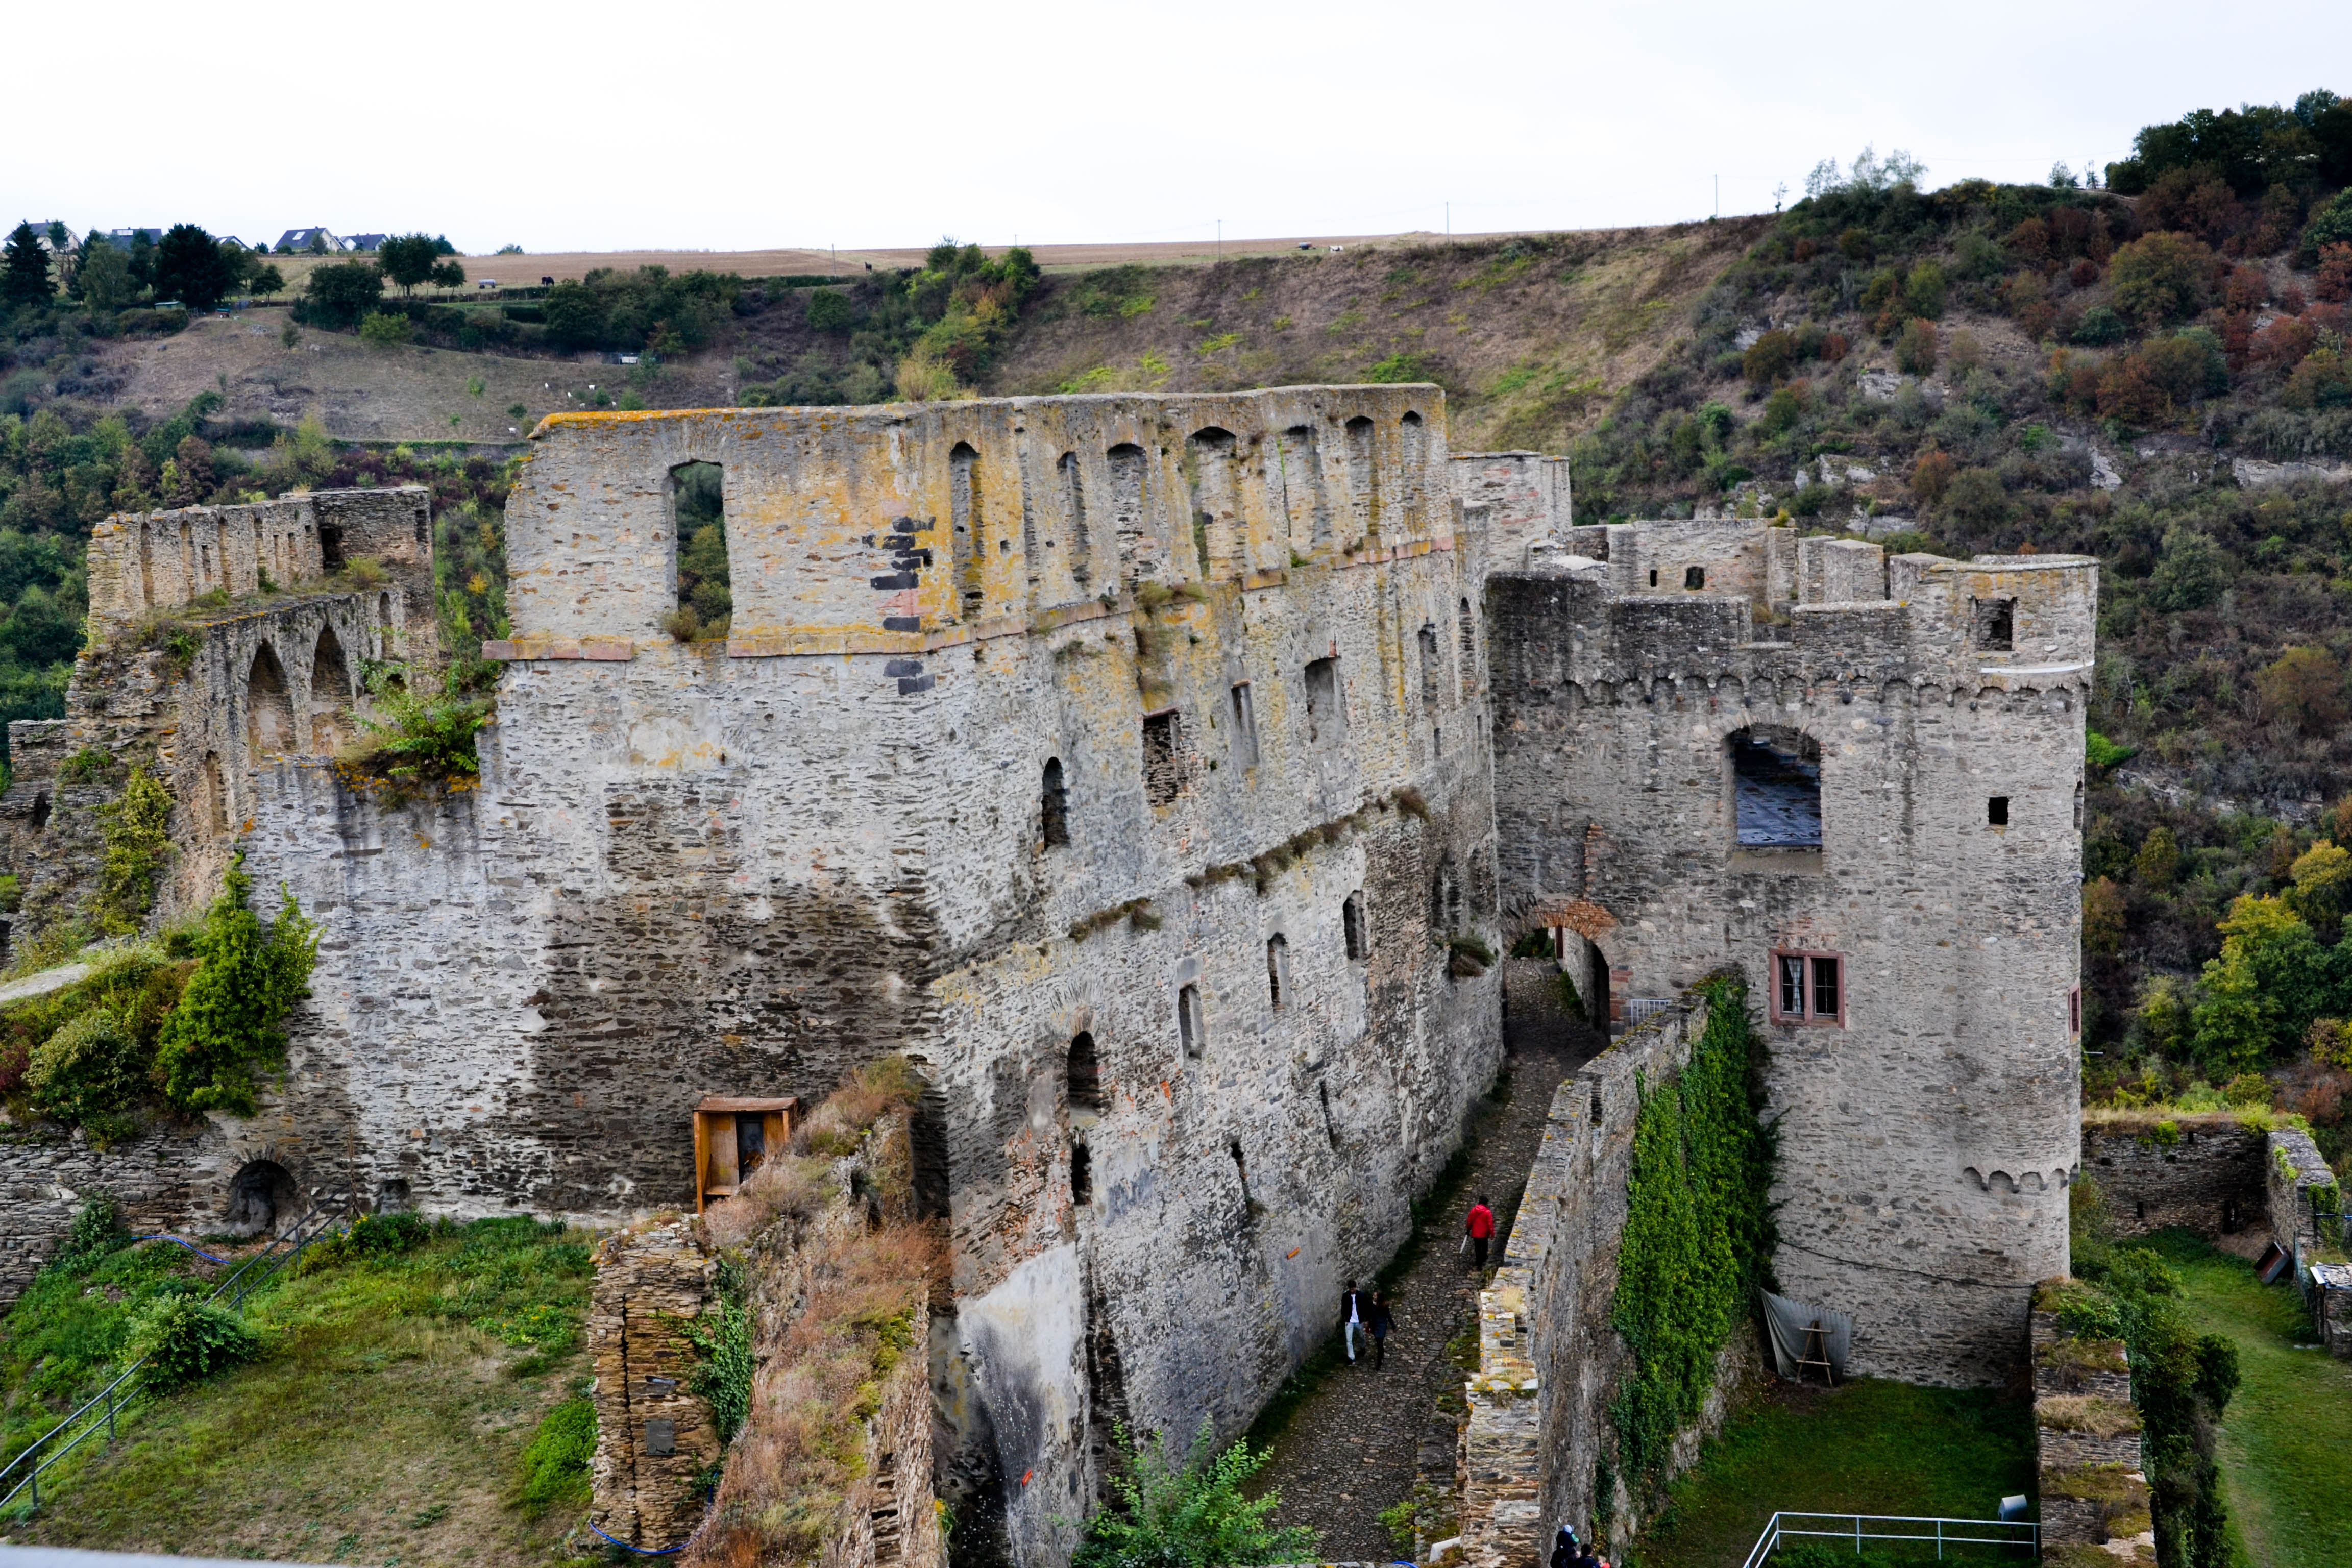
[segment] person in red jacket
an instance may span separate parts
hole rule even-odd
[[[1495,1218],[1486,1195],[1480,1194],[1467,1214],[1466,1229],[1475,1255],[1475,1266],[1482,1274],[1486,1267],[1489,1246],[1495,1228]]]

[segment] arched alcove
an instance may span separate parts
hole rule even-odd
[[[249,673],[247,695],[247,724],[249,751],[256,758],[288,753],[297,748],[295,717],[287,679],[280,662],[271,647],[265,642],[256,653]]]
[[[274,1161],[257,1158],[244,1164],[232,1178],[225,1228],[231,1234],[244,1238],[258,1235],[297,1216],[300,1202],[300,1191],[291,1173]]]
[[[313,656],[310,697],[311,752],[328,754],[335,753],[352,737],[349,711],[354,694],[344,649],[331,626],[321,630]]]

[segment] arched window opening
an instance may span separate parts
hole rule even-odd
[[[1074,1142],[1071,1147],[1070,1161],[1070,1181],[1071,1195],[1074,1205],[1084,1205],[1090,1204],[1092,1195],[1090,1151],[1086,1143]]]
[[[45,830],[51,818],[51,806],[49,795],[45,792],[37,794],[30,818],[32,827],[36,832]]]
[[[1091,590],[1091,539],[1081,468],[1075,453],[1064,453],[1057,461],[1057,471],[1062,482],[1066,527],[1069,531],[1071,574],[1081,594]]]
[[[313,654],[310,701],[313,752],[330,754],[339,752],[352,736],[347,714],[354,697],[343,647],[331,628],[322,628]]]
[[[1349,508],[1353,536],[1348,542],[1351,545],[1380,531],[1380,521],[1376,492],[1373,422],[1367,416],[1350,418],[1344,426]]]
[[[1305,668],[1304,677],[1307,702],[1307,738],[1310,744],[1324,746],[1337,745],[1344,736],[1345,720],[1335,657],[1310,660]]]
[[[1044,844],[1047,848],[1066,847],[1069,843],[1066,791],[1063,768],[1058,759],[1049,759],[1044,765],[1042,785],[1042,817]]]
[[[1198,1060],[1205,1052],[1205,1024],[1197,985],[1186,984],[1180,989],[1177,1006],[1180,1038],[1184,1057]]]
[[[393,596],[388,591],[379,595],[377,608],[378,614],[378,623],[385,637],[387,653],[391,652],[391,640],[395,629]]]
[[[695,460],[671,469],[677,593],[676,606],[663,621],[664,629],[680,642],[725,639],[732,625],[731,574],[725,519],[723,467],[714,463]]]
[[[1221,427],[1210,426],[1195,433],[1188,439],[1186,469],[1191,490],[1192,539],[1202,577],[1214,576],[1220,567],[1229,566],[1240,553],[1237,493],[1234,473],[1235,436]]]
[[[1100,1107],[1100,1077],[1095,1040],[1090,1032],[1081,1031],[1072,1038],[1066,1058],[1066,1084],[1069,1107],[1074,1114],[1097,1114]]]
[[[1106,455],[1110,484],[1111,522],[1116,536],[1118,580],[1130,583],[1150,574],[1159,547],[1147,523],[1146,454],[1139,445],[1123,443],[1109,447]]]
[[[300,1199],[299,1188],[291,1174],[279,1163],[265,1159],[247,1162],[232,1178],[225,1229],[241,1238],[259,1235],[282,1220],[293,1219]]]
[[[952,526],[951,542],[958,566],[958,582],[963,618],[968,622],[981,619],[984,609],[985,537],[980,477],[977,471],[977,450],[968,443],[958,442],[950,454],[950,505]]]
[[[256,757],[289,753],[296,749],[294,711],[283,667],[267,642],[257,651],[249,672],[247,697],[247,721],[248,747]]]
[[[1418,635],[1422,699],[1425,706],[1435,707],[1440,700],[1441,679],[1439,641],[1433,623],[1424,623]]]
[[[1286,1005],[1288,989],[1286,968],[1286,939],[1278,932],[1266,942],[1266,961],[1271,1006],[1279,1009]]]
[[[1758,727],[1735,732],[1728,740],[1736,822],[1736,846],[1742,850],[1764,852],[1819,851],[1822,844],[1819,743],[1797,731],[1777,727]]]
[[[1329,540],[1331,523],[1322,473],[1319,446],[1315,429],[1309,426],[1296,426],[1283,432],[1276,447],[1282,476],[1283,492],[1291,539],[1321,545]]]
[[[1253,691],[1249,682],[1234,684],[1229,690],[1234,728],[1232,748],[1237,764],[1244,768],[1255,766],[1260,761],[1257,734],[1255,721]]]
[[[1361,961],[1368,955],[1368,942],[1361,905],[1360,891],[1351,893],[1344,900],[1341,910],[1346,956],[1349,961]]]

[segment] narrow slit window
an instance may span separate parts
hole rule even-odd
[[[1083,1205],[1091,1203],[1091,1163],[1089,1147],[1082,1142],[1075,1142],[1071,1147],[1070,1166],[1070,1184],[1072,1200],[1075,1205]]]
[[[1648,585],[1652,588],[1657,587],[1658,584],[1659,574],[1657,569],[1653,568],[1648,571]]]
[[[1457,622],[1458,681],[1461,696],[1465,702],[1475,696],[1477,687],[1476,632],[1469,601],[1465,598],[1459,602]]]
[[[1318,1082],[1318,1089],[1322,1116],[1329,1146],[1335,1149],[1339,1148],[1340,1141],[1332,1112],[1327,1085]]]
[[[1988,797],[1987,820],[1989,826],[2004,827],[2010,824],[2010,797],[2003,795]]]
[[[2079,1037],[2082,1032],[2082,994],[2079,986],[2069,991],[2068,1001],[2069,1034]]]
[[[1349,895],[1342,904],[1343,936],[1347,959],[1360,962],[1367,956],[1368,947],[1362,912],[1360,891]]]
[[[1180,1039],[1183,1054],[1187,1058],[1197,1059],[1203,1055],[1205,1045],[1205,1028],[1197,985],[1186,984],[1180,989],[1177,1007]]]
[[[1043,844],[1048,848],[1066,847],[1069,843],[1067,795],[1063,767],[1058,759],[1049,759],[1044,766],[1041,791]]]
[[[1234,684],[1229,690],[1234,731],[1233,748],[1237,763],[1244,767],[1255,766],[1259,761],[1258,744],[1255,719],[1252,689],[1248,682]]]
[[[1100,1106],[1100,1072],[1095,1040],[1090,1032],[1081,1031],[1072,1038],[1066,1060],[1066,1081],[1069,1108],[1074,1114],[1096,1114]]]
[[[1286,1005],[1287,991],[1286,961],[1286,939],[1279,933],[1269,939],[1266,944],[1266,960],[1270,1003],[1277,1010]]]
[[[984,609],[985,544],[983,511],[976,448],[959,441],[950,453],[951,545],[958,566],[958,584],[962,616],[968,622],[981,619]]]
[[[1422,698],[1425,706],[1435,708],[1440,700],[1441,682],[1439,643],[1434,625],[1425,623],[1419,631],[1418,637],[1421,664],[1421,685]]]

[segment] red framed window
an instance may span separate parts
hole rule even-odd
[[[1845,995],[1842,954],[1777,950],[1773,952],[1769,1004],[1771,1018],[1776,1024],[1843,1026]]]

